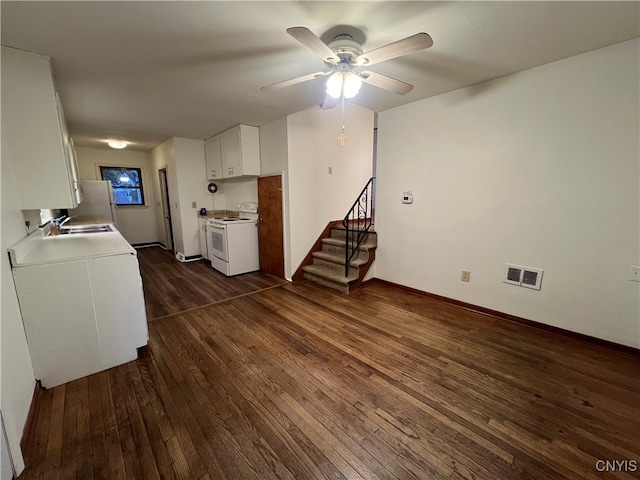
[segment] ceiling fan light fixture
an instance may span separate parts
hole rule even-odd
[[[341,72],[337,72],[332,74],[327,81],[326,86],[326,93],[330,96],[337,99],[341,96],[343,83],[343,75]]]
[[[297,84],[322,76],[327,76],[325,100],[322,105],[324,109],[332,108],[337,103],[332,100],[350,98],[358,94],[362,82],[401,95],[407,94],[414,86],[399,80],[374,72],[358,72],[354,70],[365,65],[369,66],[426,49],[433,45],[433,41],[427,33],[421,32],[397,41],[364,53],[360,44],[365,40],[363,32],[356,28],[343,25],[330,30],[338,33],[328,44],[306,27],[301,26],[288,28],[286,32],[316,55],[324,60],[328,71],[305,75],[262,87],[261,90],[269,90]],[[345,31],[353,32],[353,36]]]
[[[343,84],[345,98],[351,98],[357,95],[362,85],[362,82],[358,75],[352,72],[350,72],[344,75],[344,86]]]
[[[362,85],[362,81],[356,73],[352,72],[335,72],[328,80],[326,86],[326,93],[330,96],[337,99],[343,94],[345,98],[353,98],[358,92]]]

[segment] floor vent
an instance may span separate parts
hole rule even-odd
[[[541,290],[541,284],[543,273],[542,269],[521,266],[510,264],[506,264],[503,282],[537,290]]]

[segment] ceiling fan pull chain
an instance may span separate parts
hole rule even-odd
[[[342,131],[338,138],[339,138],[341,146],[344,146],[345,142],[347,138],[345,135],[344,109],[345,103],[344,92],[342,92],[341,99],[341,113],[342,127]]]

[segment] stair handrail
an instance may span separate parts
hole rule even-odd
[[[346,231],[345,252],[345,277],[348,277],[349,271],[350,263],[365,238],[368,231],[374,223],[375,215],[375,181],[376,177],[371,177],[354,202],[351,208],[343,219],[343,225]]]

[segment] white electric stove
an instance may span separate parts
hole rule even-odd
[[[257,204],[250,202],[239,205],[239,217],[221,217],[209,219],[207,223],[207,235],[209,259],[213,268],[228,276],[251,272],[259,270],[258,225]]]

